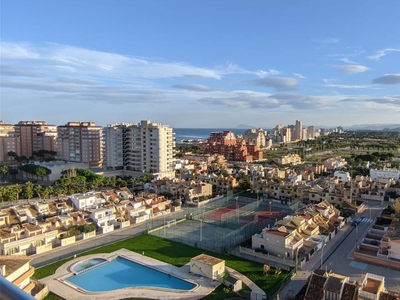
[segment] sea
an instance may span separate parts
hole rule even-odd
[[[228,130],[233,132],[236,135],[242,135],[248,129],[234,128],[235,129],[229,128],[173,128],[173,132],[175,133],[176,142],[180,142],[183,140],[204,140],[208,138],[209,138],[211,132],[220,132]]]

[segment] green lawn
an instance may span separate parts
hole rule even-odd
[[[262,289],[267,292],[280,284],[278,284],[287,274],[283,273],[277,277],[271,275],[267,276],[263,275],[263,264],[245,260],[234,256],[230,256],[206,251],[150,235],[141,235],[136,237],[115,243],[80,254],[79,256],[100,253],[109,253],[123,248],[140,253],[153,258],[170,264],[175,266],[180,267],[189,262],[191,258],[200,254],[205,253],[225,260],[227,266],[235,269],[250,279]],[[40,279],[53,274],[59,266],[73,258],[71,258],[40,268],[35,271],[35,278]]]
[[[64,299],[60,297],[55,294],[52,293],[52,292],[48,292],[50,293],[42,300],[62,300]]]

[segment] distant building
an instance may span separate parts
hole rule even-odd
[[[351,176],[350,176],[349,172],[339,171],[335,171],[334,174],[334,178],[337,179],[338,179],[339,183],[345,182],[349,182],[351,180]]]
[[[0,164],[12,164],[14,158],[9,156],[7,152],[13,152],[17,154],[17,155],[21,155],[20,141],[19,137],[15,133],[15,125],[7,124],[0,120]]]
[[[380,170],[376,169],[370,169],[370,176],[372,180],[385,179],[390,179],[399,180],[400,178],[400,170],[395,168],[384,168]]]
[[[294,140],[302,140],[303,138],[303,126],[301,121],[297,120],[296,119],[295,127],[294,136]]]
[[[57,154],[59,159],[69,162],[88,163],[90,168],[101,168],[103,160],[102,141],[102,126],[96,126],[94,122],[69,122],[65,125],[57,127],[58,134],[57,145]]]
[[[246,130],[243,136],[243,138],[248,145],[255,145],[261,148],[265,147],[266,141],[266,132],[261,128],[257,129],[254,129]]]
[[[53,151],[57,151],[56,147],[57,129],[56,125],[49,124],[44,121],[20,121],[15,127],[15,135],[19,137],[20,141],[20,150],[19,152],[21,156],[31,157],[34,151],[44,150]]]
[[[274,160],[276,163],[285,165],[286,164],[291,164],[296,165],[294,164],[299,164],[302,162],[301,157],[297,154],[287,154],[289,155],[282,156],[275,159]]]
[[[210,133],[210,137],[207,139],[207,143],[210,145],[217,145],[232,146],[236,145],[237,142],[236,137],[234,133],[230,131],[225,131],[221,132],[214,132]]]
[[[152,122],[148,120],[143,120],[137,124],[128,123],[108,125],[104,130],[105,152],[105,164],[106,168],[123,169],[142,172],[147,171],[153,173],[166,173],[174,171],[174,152],[175,142],[173,129],[170,126]]]
[[[203,151],[207,154],[217,154],[224,155],[227,160],[234,161],[242,161],[249,162],[254,159],[259,160],[263,158],[263,154],[257,145],[248,145],[244,140],[238,141],[235,136],[231,131],[225,131],[221,132],[215,132],[211,133],[209,138],[207,139],[207,143]]]

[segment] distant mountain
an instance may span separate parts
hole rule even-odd
[[[242,124],[239,125],[235,128],[240,129],[247,129],[258,128],[257,126],[253,126]]]
[[[400,126],[400,124],[359,124],[361,125],[356,125],[344,127],[345,130],[388,130],[395,131],[399,130]]]
[[[381,129],[384,131],[399,131],[400,133],[400,127],[395,127],[397,128],[387,128]]]

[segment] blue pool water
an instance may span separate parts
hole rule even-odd
[[[186,290],[188,291],[194,288],[196,285],[189,282],[134,262],[118,256],[116,259],[84,272],[77,275],[66,278],[66,280],[88,291],[97,292],[107,291],[131,287],[155,287],[167,289]]]
[[[101,258],[93,258],[95,259],[90,259],[82,261],[78,263],[73,266],[73,271],[78,273],[84,270],[94,266],[101,263],[105,262],[108,260]]]

